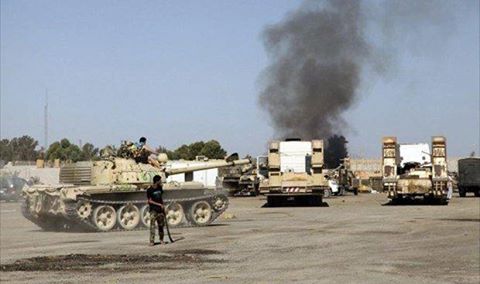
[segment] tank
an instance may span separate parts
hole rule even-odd
[[[238,155],[232,155],[224,160],[214,160],[206,161],[204,165],[179,168],[168,168],[166,164],[166,155],[159,154],[160,167],[148,164],[136,163],[133,159],[118,157],[105,158],[99,161],[77,162],[60,168],[60,184],[54,185],[37,185],[23,189],[22,213],[25,217],[42,228],[48,230],[77,230],[103,231],[120,230],[134,230],[148,227],[150,223],[149,216],[149,207],[146,200],[146,189],[150,186],[155,175],[160,175],[164,182],[169,175],[194,172],[193,171],[241,165],[251,163],[248,159],[238,160]],[[171,182],[163,184],[167,224],[172,227],[199,226],[209,225],[228,208],[228,197],[221,188],[208,188],[197,182]]]
[[[432,152],[427,143],[407,144],[398,144],[396,137],[383,137],[383,154],[382,165],[383,183],[384,191],[388,192],[388,197],[394,202],[399,201],[406,198],[411,199],[418,197],[422,197],[427,200],[431,200],[436,201],[442,204],[448,204],[449,188],[449,180],[447,172],[446,147],[446,139],[441,136],[434,136],[432,139]]]
[[[259,193],[259,187],[260,179],[254,164],[253,163],[247,166],[230,167],[223,170],[220,172],[223,187],[228,189],[230,196],[257,196]]]
[[[465,197],[468,192],[473,192],[476,197],[480,197],[480,158],[476,157],[472,157],[470,158],[466,158],[458,160],[458,188],[460,197]]]

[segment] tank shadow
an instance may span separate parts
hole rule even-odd
[[[442,201],[434,200],[428,200],[422,199],[416,198],[418,199],[414,199],[402,198],[404,199],[394,200],[390,200],[383,204],[381,205],[384,206],[413,206],[411,205],[418,206],[444,206],[449,204],[447,202],[447,204],[440,202]]]
[[[288,202],[272,204],[268,204],[268,202],[267,202],[260,207],[262,208],[266,208],[285,207],[329,207],[329,205],[327,202],[323,202],[320,204],[311,204],[303,203],[305,204],[299,203],[288,203]]]
[[[457,195],[452,198],[459,199],[470,199],[479,198],[479,197],[472,195],[474,194],[470,195],[468,193],[465,197],[461,197]]]

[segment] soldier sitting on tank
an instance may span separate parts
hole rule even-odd
[[[132,148],[134,158],[137,163],[142,163],[146,164],[150,163],[152,165],[156,167],[160,167],[160,165],[158,161],[157,160],[158,153],[146,144],[147,139],[144,137],[139,138],[139,142],[134,144]]]
[[[153,179],[153,185],[147,189],[147,196],[150,212],[150,246],[155,245],[155,224],[157,222],[160,241],[160,244],[165,244],[164,240],[164,231],[163,229],[165,222],[164,204],[162,194],[163,196],[163,191],[161,177],[157,174]]]

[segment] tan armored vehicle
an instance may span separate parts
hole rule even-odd
[[[307,203],[313,205],[320,205],[325,191],[328,187],[328,182],[322,173],[324,160],[323,145],[323,140],[302,141],[299,139],[288,139],[285,141],[274,141],[270,143],[268,157],[268,179],[261,183],[261,187],[260,191],[266,193],[268,205],[274,205],[282,203]]]
[[[240,160],[233,155],[225,160],[208,161],[205,165],[171,169],[166,167],[166,155],[160,153],[159,158],[161,168],[155,167],[149,164],[136,163],[133,159],[114,157],[100,161],[86,162],[79,162],[65,166],[60,171],[60,185],[39,185],[24,189],[24,203],[22,207],[23,216],[44,229],[72,229],[77,228],[97,231],[122,230],[131,230],[141,228],[149,225],[148,207],[145,190],[151,183],[154,175],[161,175],[164,182],[168,175],[187,173],[200,170],[246,164],[250,163],[249,159]],[[221,190],[214,188],[208,188],[197,182],[172,183],[164,183],[164,199],[166,206],[166,217],[170,226],[199,226],[208,225],[228,208],[228,196]]]
[[[260,178],[257,172],[256,165],[252,163],[248,166],[223,168],[220,174],[222,181],[223,187],[226,188],[231,196],[257,196],[259,193],[259,188]]]
[[[431,152],[427,143],[408,144],[398,144],[396,137],[387,137],[383,138],[383,149],[382,170],[384,191],[388,191],[388,197],[394,201],[398,201],[404,198],[409,198],[422,197],[428,200],[434,200],[444,204],[448,204],[448,182],[446,152],[446,140],[444,137],[437,136],[432,137]]]

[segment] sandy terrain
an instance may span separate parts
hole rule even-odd
[[[160,282],[164,283],[197,282],[232,282],[245,283],[258,282],[359,283],[480,283],[480,198],[454,198],[448,206],[430,206],[424,205],[382,206],[386,201],[384,194],[363,194],[358,196],[349,196],[326,199],[330,207],[261,208],[265,201],[261,198],[231,198],[231,205],[227,212],[236,216],[232,219],[219,218],[213,226],[199,228],[182,228],[173,230],[175,243],[162,246],[148,247],[148,231],[86,233],[44,232],[22,217],[17,203],[0,203],[0,238],[1,282],[31,283],[36,282],[49,283],[92,282],[123,283]]]

